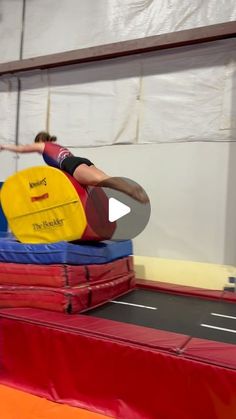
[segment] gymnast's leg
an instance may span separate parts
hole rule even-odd
[[[102,187],[106,187],[120,191],[130,196],[136,200],[140,202],[145,203],[149,202],[149,198],[141,186],[137,185],[130,184],[122,178],[116,177],[110,177],[102,171],[93,165],[89,166],[85,164],[81,164],[74,170],[73,176],[80,184],[90,186],[96,186],[98,185]]]

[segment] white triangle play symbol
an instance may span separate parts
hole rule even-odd
[[[108,217],[110,222],[113,222],[123,217],[131,212],[131,208],[118,200],[114,198],[109,198],[109,208]]]

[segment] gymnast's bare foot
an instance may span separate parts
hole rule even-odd
[[[102,181],[98,183],[98,186],[103,187],[107,187],[124,193],[131,197],[137,201],[144,204],[149,202],[149,200],[148,196],[142,187],[129,179],[124,178],[120,177],[109,177],[111,178],[107,178]]]
[[[148,196],[142,187],[138,185],[136,185],[132,187],[130,192],[129,195],[134,199],[140,202],[141,203],[145,204],[149,202],[149,198]]]

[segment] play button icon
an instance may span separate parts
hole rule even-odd
[[[108,216],[109,222],[113,222],[123,217],[131,212],[131,208],[120,201],[114,198],[109,198],[109,205]]]
[[[149,198],[141,186],[132,180],[127,178],[110,178],[106,181],[101,183],[95,187],[90,187],[86,207],[86,215],[88,226],[98,237],[103,239],[120,240],[132,239],[141,233],[144,229],[149,221],[151,209]]]

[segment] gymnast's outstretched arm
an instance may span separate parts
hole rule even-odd
[[[32,144],[24,145],[20,145],[6,144],[0,145],[0,151],[6,150],[8,151],[20,153],[26,153],[37,152],[42,153],[44,149],[44,143],[36,143]]]

